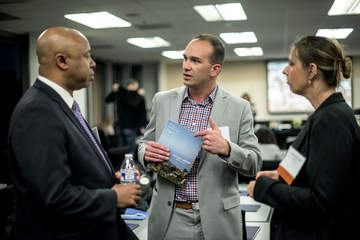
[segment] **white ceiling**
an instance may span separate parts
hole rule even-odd
[[[222,32],[245,31],[254,31],[258,39],[258,43],[225,45],[226,49],[226,60],[272,59],[287,58],[290,44],[302,35],[315,35],[317,28],[329,28],[350,27],[355,29],[346,40],[340,40],[345,46],[346,54],[353,56],[360,56],[360,15],[344,16],[326,16],[334,0],[192,0],[63,0],[59,1],[51,0],[0,0],[0,31],[4,31],[19,34],[25,34],[31,32],[39,33],[48,27],[57,26],[64,26],[78,29],[87,36],[93,49],[92,53],[95,58],[117,62],[142,62],[168,60],[160,54],[164,50],[182,50],[193,36],[199,33],[209,33],[217,35]],[[224,3],[241,2],[248,19],[244,21],[228,22],[218,22],[206,23],[193,8],[194,5]],[[107,11],[131,23],[133,27],[96,30],[64,18],[65,14],[96,11]],[[130,37],[150,37],[159,36],[171,43],[171,47],[151,49],[142,49],[127,43],[126,39]],[[233,53],[233,48],[245,46],[261,46],[264,52],[264,57],[240,58]],[[17,18],[9,20],[5,19],[4,13]]]

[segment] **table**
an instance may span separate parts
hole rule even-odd
[[[139,224],[139,226],[133,230],[136,235],[139,239],[140,240],[147,240],[147,236],[148,222],[149,217],[148,217],[143,220],[125,220],[126,223]]]
[[[243,204],[249,204],[260,205],[260,208],[255,212],[246,212],[245,217],[245,221],[248,222],[269,222],[271,218],[272,214],[272,208],[269,206],[256,201],[252,198],[248,196],[240,196],[240,203]]]
[[[270,222],[246,222],[246,226],[259,226],[260,228],[256,235],[255,236],[254,240],[269,240],[270,238]]]
[[[270,240],[270,222],[273,210],[270,206],[266,205],[267,204],[260,203],[248,196],[240,196],[240,200],[241,204],[257,204],[261,207],[255,212],[245,212],[245,218],[246,226],[260,226],[260,228],[256,235],[254,240]],[[125,223],[130,223],[138,224],[140,225],[133,231],[140,240],[147,240],[147,228],[149,216],[144,220],[126,220]],[[242,184],[238,187],[240,191],[247,191],[247,184]]]
[[[243,196],[245,195],[241,194],[240,199],[240,203],[243,204],[251,204],[260,205],[260,208],[255,212],[246,212],[245,214],[245,218],[246,226],[260,226],[260,228],[259,232],[255,235],[255,239],[253,240],[269,240],[270,238],[270,221],[272,216],[273,210],[274,209],[265,204],[256,201],[252,198],[248,196]],[[247,184],[240,184],[239,187],[239,191],[245,193],[243,192],[247,192]]]
[[[246,226],[259,226],[260,228],[256,235],[255,236],[254,240],[269,240],[270,232],[270,222],[246,222]],[[142,221],[136,220],[126,220],[127,223],[131,223],[138,224],[140,225],[134,230],[134,232],[139,239],[140,240],[147,240],[147,231],[148,217],[144,220],[140,220]]]

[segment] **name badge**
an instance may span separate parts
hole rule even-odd
[[[306,160],[306,158],[302,155],[294,148],[291,145],[285,157],[281,162],[277,170],[279,174],[285,181],[288,185],[292,185],[291,184],[298,174]]]
[[[230,134],[229,127],[227,126],[223,126],[225,127],[219,127],[219,129],[224,139],[225,139],[230,142],[231,141],[230,138]]]
[[[219,129],[223,138],[228,141],[230,142],[231,141],[230,139],[230,135],[229,126],[225,126],[223,127],[219,127]],[[211,130],[211,128],[207,128],[207,130]]]

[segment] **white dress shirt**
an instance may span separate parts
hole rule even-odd
[[[69,107],[71,110],[74,100],[72,96],[71,96],[69,92],[62,87],[56,83],[40,75],[39,74],[38,79],[50,87],[60,95],[61,97]]]

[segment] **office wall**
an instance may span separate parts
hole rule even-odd
[[[97,65],[95,80],[88,89],[88,100],[87,102],[89,111],[88,114],[88,120],[91,126],[100,123],[105,117],[110,116],[115,122],[118,117],[115,112],[115,103],[105,103],[106,96],[112,92],[112,83],[117,82],[124,87],[129,80],[133,78],[139,82],[140,87],[146,90],[145,96],[146,107],[149,113],[151,109],[152,98],[158,90],[158,80],[159,64],[155,62],[151,62],[134,64],[129,64],[115,63],[98,59],[96,59]]]
[[[236,62],[226,62],[223,69],[218,78],[218,85],[235,96],[240,96],[245,92],[249,93],[253,102],[256,104],[257,115],[255,119],[259,121],[264,120],[291,120],[295,118],[305,119],[308,117],[304,114],[269,114],[267,110],[266,91],[267,87],[266,82],[266,61],[249,61],[247,62],[240,61]],[[160,69],[159,90],[166,90],[177,87],[182,86],[182,65],[180,61],[175,63],[162,63]],[[360,108],[360,57],[355,57],[353,60],[353,104],[354,108]]]
[[[141,76],[142,82],[141,87],[145,89],[146,91],[145,96],[145,100],[147,112],[151,110],[152,101],[153,95],[157,92],[159,88],[158,84],[159,74],[159,63],[155,63],[151,62],[153,63],[143,63],[142,66]]]
[[[271,115],[267,112],[266,101],[266,61],[240,61],[238,62],[226,62],[224,68],[218,78],[219,85],[229,92],[234,95],[239,96],[244,92],[248,92],[256,105],[257,113],[256,120],[282,120],[298,118],[306,119],[306,115],[301,114],[275,115]],[[163,62],[157,65],[155,64],[144,64],[145,70],[142,76],[143,80],[143,87],[147,90],[146,99],[148,110],[151,106],[151,100],[157,89],[160,91],[182,86],[182,66],[181,61],[173,63]],[[29,76],[31,86],[38,75],[38,64],[36,54],[36,40],[40,33],[37,32],[29,34]],[[360,57],[353,57],[353,104],[354,108],[360,108]],[[87,100],[89,92],[84,89],[73,93],[79,104],[84,116],[94,124],[96,119],[90,120],[89,115],[92,110]],[[107,74],[106,93],[110,90],[111,86],[110,81],[112,78],[112,74]],[[111,112],[112,107],[108,104],[103,114]],[[110,64],[107,69],[111,68],[112,64]]]
[[[360,108],[360,57],[354,57],[353,60],[353,72],[352,76],[353,82],[353,108]]]

